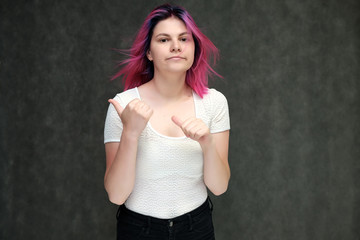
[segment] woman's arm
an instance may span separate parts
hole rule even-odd
[[[228,162],[229,131],[229,130],[222,132],[218,133],[210,134],[208,143],[203,143],[202,146],[204,157],[204,181],[207,186],[214,195],[220,195],[227,191],[228,184],[230,177],[230,168]]]
[[[145,127],[153,112],[146,104],[138,99],[132,101],[123,109],[119,103],[112,99],[108,101],[113,104],[121,119],[123,124],[123,129],[120,141],[119,143],[115,142],[105,144],[106,160],[106,170],[104,180],[104,184],[110,200],[112,202],[119,205],[123,204],[131,193],[134,186],[135,178],[136,160],[138,141],[139,136]]]
[[[194,118],[190,118],[182,122],[178,117],[173,116],[172,118],[173,122],[181,128],[186,136],[196,141],[198,141],[203,151],[204,161],[204,181],[206,185],[212,193],[216,195],[220,195],[227,190],[228,184],[230,177],[230,170],[228,162],[229,131],[229,130],[223,132],[211,134],[208,127],[206,125],[201,119]]]
[[[120,205],[123,204],[130,194],[133,188],[135,179],[136,154],[137,150],[137,139],[133,139],[122,134],[120,143],[113,142],[105,144],[106,160],[106,170],[105,174],[104,181],[105,188],[108,194],[109,200],[113,203]]]

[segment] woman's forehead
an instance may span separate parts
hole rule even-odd
[[[153,31],[153,36],[156,36],[160,34],[174,35],[178,35],[183,34],[188,32],[188,30],[184,22],[176,17],[172,17],[168,18],[158,22]]]

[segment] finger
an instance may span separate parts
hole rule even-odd
[[[146,111],[148,119],[150,119],[150,118],[153,114],[153,110],[150,108]]]
[[[189,121],[187,120],[182,124],[182,128],[185,134],[186,135],[194,140],[198,141],[199,140],[208,132],[207,127],[200,119],[193,119]]]
[[[137,106],[140,108],[138,109],[141,114],[148,120],[149,120],[153,113],[153,112],[152,108],[148,105],[146,103],[142,102],[141,105]]]
[[[150,108],[145,102],[141,101],[138,101],[136,106],[139,111],[148,111]]]
[[[115,108],[117,112],[119,115],[119,117],[122,113],[124,109],[123,108],[117,101],[113,99],[109,99],[108,102],[112,104]]]
[[[193,128],[191,127],[195,125],[198,124],[198,119],[191,117],[187,119],[182,122],[182,128],[184,129],[188,129]]]
[[[177,117],[175,116],[171,116],[173,117],[171,118],[174,123],[181,128],[182,128],[182,121]]]
[[[199,129],[195,132],[194,137],[194,139],[198,141],[199,140],[204,136],[205,136],[206,132],[206,129],[200,128],[202,129]]]
[[[139,100],[140,101],[137,101],[134,107],[138,113],[139,113],[148,119],[150,118],[153,113],[153,111],[151,107],[144,102]]]
[[[190,138],[194,138],[196,134],[201,128],[201,127],[195,124],[191,125],[189,125],[186,129],[187,134],[190,136],[192,137]]]
[[[142,101],[139,100],[141,99],[135,98],[129,102],[128,105],[134,105],[134,106],[138,104],[138,103]]]

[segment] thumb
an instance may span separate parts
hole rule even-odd
[[[108,102],[112,104],[115,108],[119,116],[121,115],[124,109],[117,101],[113,99],[109,99]]]
[[[171,118],[174,123],[181,128],[182,126],[182,122],[178,117],[174,116],[171,117],[173,118]]]

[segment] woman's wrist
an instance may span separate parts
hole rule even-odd
[[[126,139],[128,141],[132,141],[137,142],[140,136],[140,134],[135,131],[132,131],[129,129],[124,128],[122,132],[122,136],[121,137],[122,139]]]
[[[203,151],[204,152],[208,151],[210,149],[216,148],[214,139],[211,133],[208,134],[210,135],[204,136],[203,135],[203,139],[200,141],[199,142],[201,147]]]

